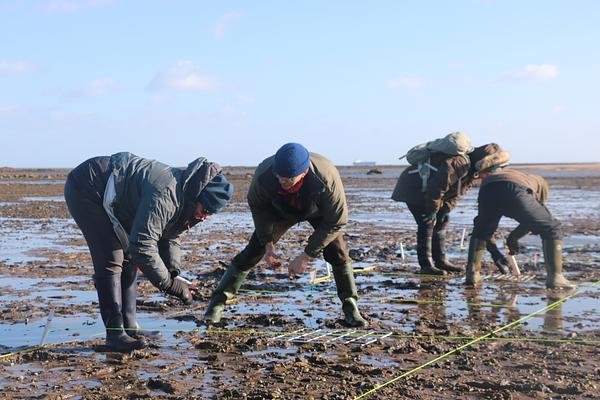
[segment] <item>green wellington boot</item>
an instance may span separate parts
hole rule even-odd
[[[472,237],[471,237],[469,245],[468,256],[468,261],[466,271],[465,284],[469,286],[477,286],[481,285],[482,281],[481,275],[480,275],[482,258],[483,258],[486,247],[486,241]]]
[[[332,266],[332,269],[336,285],[338,296],[342,303],[342,308],[344,315],[344,320],[350,327],[367,327],[368,323],[361,315],[358,309],[357,303],[358,297],[351,263],[349,262],[336,266]]]
[[[217,287],[214,291],[204,317],[204,320],[210,323],[216,323],[220,322],[225,306],[226,301],[232,298],[236,294],[249,272],[240,270],[235,264],[231,263],[222,277]]]
[[[547,269],[546,287],[549,289],[573,289],[577,286],[565,278],[562,274],[563,265],[562,260],[562,240],[543,239],[542,242],[545,261]]]

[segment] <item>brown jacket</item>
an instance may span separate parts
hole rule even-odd
[[[463,156],[451,156],[440,153],[431,153],[430,164],[435,167],[438,171],[432,171],[427,183],[425,192],[422,191],[422,182],[417,170],[417,166],[410,166],[403,171],[398,180],[392,195],[392,199],[410,204],[424,205],[428,213],[436,212],[443,206],[451,210],[455,207],[458,200],[468,189],[472,184],[468,178],[469,177],[470,161]]]
[[[303,206],[301,211],[292,208],[284,202],[278,193],[281,189],[272,169],[273,156],[265,159],[257,168],[249,189],[247,197],[252,214],[256,233],[261,244],[273,241],[273,227],[275,222],[282,221],[290,223],[311,220],[319,221],[305,248],[306,254],[312,257],[317,257],[318,253],[341,234],[341,230],[348,223],[348,209],[344,189],[338,170],[327,158],[315,153],[310,153],[311,165],[299,193]]]
[[[507,181],[512,182],[531,190],[537,200],[542,204],[546,204],[549,188],[549,186],[546,180],[541,176],[530,174],[508,167],[506,167],[492,172],[482,180],[481,187],[483,187],[491,183],[501,181]]]

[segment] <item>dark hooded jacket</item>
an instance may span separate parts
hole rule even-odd
[[[500,146],[494,143],[490,143],[476,148],[468,155],[468,159],[462,156],[453,156],[437,153],[431,153],[431,164],[438,169],[431,172],[425,192],[421,191],[422,185],[421,179],[417,171],[417,166],[410,166],[404,170],[399,179],[392,195],[392,200],[418,205],[425,204],[428,213],[436,212],[443,207],[447,213],[454,209],[460,198],[474,185],[476,178],[474,165],[480,160],[488,155],[493,154],[501,150]]]
[[[306,254],[312,257],[316,257],[320,251],[340,235],[342,228],[348,223],[348,210],[343,185],[338,171],[332,163],[324,157],[315,153],[310,153],[311,164],[299,193],[302,207],[299,211],[289,206],[278,193],[281,189],[272,168],[273,157],[266,158],[257,168],[249,189],[247,197],[252,214],[256,233],[262,245],[273,241],[273,226],[278,221],[286,221],[292,224],[296,222],[311,220],[319,220],[314,232],[309,238],[305,250]]]
[[[392,200],[418,205],[425,205],[428,214],[438,211],[444,205],[449,211],[456,205],[456,201],[464,192],[459,182],[467,177],[470,169],[470,161],[468,157],[462,156],[453,156],[437,152],[431,154],[430,163],[437,171],[431,170],[425,192],[422,191],[422,183],[421,178],[417,172],[417,166],[410,166],[405,169],[400,176],[394,189],[392,196]]]
[[[170,167],[157,161],[145,159],[126,152],[113,154],[110,159],[110,168],[114,177],[116,197],[113,203],[114,214],[128,234],[129,252],[133,265],[138,266],[150,281],[162,290],[170,280],[170,272],[178,273],[180,266],[180,235],[198,222],[194,218],[196,198],[200,192],[222,169],[218,164],[209,162],[204,158],[199,158],[193,161],[184,169]]]

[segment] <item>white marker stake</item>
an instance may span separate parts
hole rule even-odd
[[[534,270],[538,271],[538,253],[534,253],[533,262],[534,266]]]
[[[310,272],[310,279],[309,283],[312,284],[313,284],[316,278],[316,269],[311,269]]]
[[[192,285],[192,282],[186,279],[181,276],[180,277],[179,275],[174,278],[177,279],[181,281],[189,286],[190,285]]]
[[[401,258],[404,263],[405,260],[405,254],[403,246],[403,244],[404,243],[400,242],[400,246]]]
[[[40,347],[44,345],[47,335],[49,331],[50,324],[52,320],[54,313],[54,309],[52,308],[49,313],[46,324],[40,343]]]
[[[332,274],[331,268],[330,264],[326,262],[327,273],[327,277],[330,277]]]
[[[509,255],[508,258],[513,274],[514,275],[518,277],[521,276],[521,273],[515,257],[514,255]]]
[[[460,244],[460,248],[461,250],[465,249],[464,244],[465,237],[466,233],[466,228],[463,228]]]

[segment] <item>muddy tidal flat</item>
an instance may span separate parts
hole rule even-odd
[[[545,176],[551,185],[548,208],[563,225],[565,275],[579,286],[573,291],[545,290],[545,266],[539,237],[524,237],[525,252],[516,256],[523,272],[521,279],[499,275],[487,254],[483,268],[485,279],[481,289],[465,289],[462,275],[439,277],[418,275],[415,245],[416,226],[405,204],[391,201],[390,196],[402,166],[382,166],[368,174],[370,167],[340,167],[351,214],[345,235],[353,259],[361,311],[371,324],[366,330],[354,330],[340,324],[341,308],[325,262],[317,259],[311,266],[315,273],[289,280],[286,270],[271,270],[262,263],[253,269],[237,297],[228,305],[221,325],[208,327],[202,320],[210,295],[232,257],[244,247],[254,228],[245,197],[254,168],[230,167],[224,169],[236,187],[235,197],[225,210],[193,228],[182,240],[184,276],[199,283],[199,299],[190,307],[162,295],[142,277],[137,304],[139,322],[146,328],[162,331],[162,338],[146,349],[124,354],[105,351],[103,327],[92,280],[93,266],[83,237],[68,213],[62,193],[67,170],[0,168],[0,399],[443,399],[600,399],[600,164],[519,165],[520,169]],[[447,244],[451,261],[466,266],[469,235],[476,211],[477,188],[473,188],[450,215]],[[289,231],[276,247],[284,261],[292,260],[304,247],[311,230],[308,224],[300,224]],[[497,233],[498,245],[516,224],[504,218]]]

